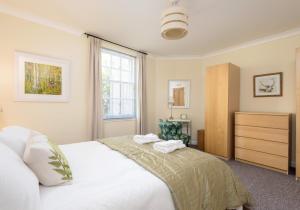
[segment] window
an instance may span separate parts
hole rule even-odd
[[[103,89],[102,89],[104,112],[104,119],[114,119],[131,118],[135,118],[136,114],[136,78],[135,61],[135,57],[130,56],[125,54],[110,50],[106,49],[101,49],[102,63],[102,79]]]

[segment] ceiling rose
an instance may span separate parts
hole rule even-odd
[[[175,40],[180,39],[186,36],[188,32],[188,16],[185,8],[179,6],[179,0],[169,0],[170,4],[170,7],[165,10],[162,14],[161,23],[161,34],[164,39],[171,40]]]

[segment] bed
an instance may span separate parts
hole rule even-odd
[[[40,191],[42,210],[134,210],[174,210],[172,198],[167,186],[161,180],[144,169],[133,161],[127,158],[121,154],[96,141],[86,142],[66,145],[62,145],[61,148],[67,158],[72,169],[74,179],[72,185],[68,185],[53,187],[48,187],[40,186]]]
[[[152,143],[140,145],[133,141],[133,136],[127,136],[103,139],[59,146],[66,157],[72,170],[73,176],[72,183],[48,187],[41,185],[33,172],[23,161],[24,148],[27,140],[32,132],[24,128],[14,127],[9,130],[13,135],[5,136],[0,131],[0,168],[6,168],[0,171],[0,209],[7,210],[99,210],[207,210],[242,209],[241,206],[249,202],[248,193],[242,186],[229,167],[221,160],[205,153],[189,148],[184,148],[168,154],[164,154],[153,150]]]
[[[185,210],[196,209],[188,205],[178,205],[171,183],[149,168],[137,159],[139,149],[143,147],[142,156],[149,160],[149,156],[144,152],[146,147],[152,153],[158,154],[152,148],[151,144],[143,145],[138,145],[132,141],[132,136],[127,136],[115,138],[104,139],[99,142],[94,141],[60,146],[68,159],[73,172],[74,179],[72,184],[56,187],[40,187],[42,210],[56,210],[60,209],[69,210],[118,210],[122,209],[129,210],[174,210],[178,209]],[[222,198],[230,205],[234,205],[232,199],[231,195],[221,193],[220,184],[224,191],[235,194],[239,187],[236,183],[232,183],[231,176],[222,171],[221,174],[229,177],[230,181],[230,188],[215,178],[211,178],[212,182],[208,178],[202,179],[200,185],[206,185],[206,187],[198,188],[194,191],[186,190],[195,195],[187,195],[190,197],[195,197],[198,189],[205,191],[196,198],[191,198],[183,197],[185,203],[190,202],[212,202],[217,203],[218,196],[225,195],[229,198]],[[212,160],[222,164],[222,167],[226,164],[213,156],[202,153]],[[135,155],[127,154],[123,151],[128,145],[126,141],[135,148],[128,149]],[[217,205],[204,204],[200,209],[206,209],[217,208]],[[182,194],[186,189],[180,185],[186,182],[180,182],[176,190]],[[185,179],[184,175],[181,172],[179,177],[175,177],[170,174],[172,180]],[[166,164],[168,154],[162,154],[163,160],[168,167],[171,166]],[[188,188],[192,188],[193,183],[197,183],[191,175],[190,177],[192,185]],[[212,163],[211,170],[216,170]],[[150,162],[156,162],[157,160],[150,159]],[[197,170],[196,166],[192,166],[193,170]],[[184,153],[178,151],[179,155]],[[171,167],[171,171],[176,170]],[[214,174],[218,174],[217,170]],[[205,175],[210,173],[204,173]]]

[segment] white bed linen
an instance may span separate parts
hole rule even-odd
[[[131,160],[119,153],[112,150],[106,146],[96,141],[73,144],[62,145],[61,148],[68,160],[73,173],[74,182],[70,185],[66,185],[51,187],[40,186],[40,191],[42,210],[175,210],[170,192],[166,184],[158,178]]]

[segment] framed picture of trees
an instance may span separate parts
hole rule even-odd
[[[69,61],[27,53],[21,52],[15,52],[16,68],[16,101],[20,101],[61,102],[67,102],[69,99],[69,71],[70,65]]]

